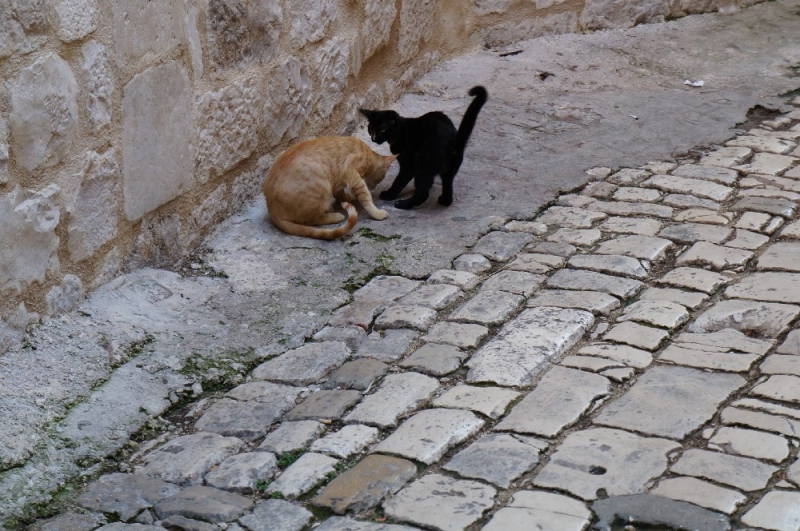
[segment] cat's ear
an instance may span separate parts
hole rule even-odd
[[[394,155],[384,155],[383,158],[385,162],[386,167],[388,168],[393,161],[397,159],[398,155],[396,154],[392,154]]]
[[[359,108],[359,112],[369,119],[374,113],[374,111],[362,108]]]

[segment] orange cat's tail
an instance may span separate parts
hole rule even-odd
[[[283,231],[291,235],[307,237],[326,240],[332,240],[345,235],[354,227],[357,221],[357,210],[352,204],[342,201],[341,205],[346,210],[348,217],[344,224],[332,229],[323,229],[311,226],[303,225],[275,217],[270,219],[276,226]]]

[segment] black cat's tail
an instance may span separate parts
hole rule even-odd
[[[476,86],[471,88],[468,94],[474,98],[468,107],[463,117],[456,134],[455,145],[455,151],[462,156],[477,119],[478,114],[482,107],[488,99],[488,94],[486,89],[482,86]]]

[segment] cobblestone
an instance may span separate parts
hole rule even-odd
[[[345,417],[345,422],[358,422],[383,428],[396,426],[399,417],[414,411],[430,399],[439,386],[439,382],[433,378],[416,373],[392,374],[386,376],[381,385],[375,393],[367,396],[354,410]]]
[[[444,470],[455,472],[464,478],[481,479],[501,488],[508,488],[513,481],[532,469],[539,462],[539,449],[525,442],[525,438],[519,438],[506,434],[489,434],[482,437],[468,446],[443,465]]]
[[[431,464],[440,460],[448,450],[478,432],[485,422],[469,411],[446,409],[427,409],[416,414],[402,423],[396,431],[377,445],[372,451],[397,455],[427,464]]]
[[[275,429],[267,435],[257,449],[272,452],[279,454],[298,451],[304,449],[314,440],[324,433],[325,427],[322,423],[314,421],[299,421],[295,422],[283,422]]]
[[[671,471],[680,474],[704,478],[746,491],[754,491],[764,488],[772,475],[777,468],[752,459],[699,449],[688,449],[671,468]]]
[[[623,255],[650,261],[657,261],[664,257],[664,253],[673,245],[670,241],[662,238],[632,235],[634,236],[625,236],[604,242],[594,251],[599,254],[614,255]]]
[[[584,270],[566,269],[561,270],[550,276],[547,282],[548,287],[560,289],[588,291],[594,290],[624,299],[632,297],[638,293],[644,285],[642,282]]]
[[[432,405],[436,407],[471,410],[482,414],[492,419],[496,419],[502,416],[511,402],[518,398],[521,394],[515,391],[494,387],[479,387],[464,385],[459,385],[452,388],[434,400]]]
[[[541,290],[532,298],[528,300],[527,307],[542,307],[551,306],[555,307],[583,309],[597,314],[606,315],[620,306],[620,301],[616,298],[605,293],[590,291],[548,290]]]
[[[616,255],[590,255],[578,254],[571,257],[568,264],[574,268],[585,269],[631,277],[639,279],[646,278],[649,273],[638,259],[626,256]]]
[[[522,296],[502,291],[483,289],[468,301],[460,306],[448,317],[453,320],[489,326],[501,324],[514,314],[524,301]]]
[[[339,461],[335,459],[318,453],[308,452],[301,456],[278,476],[276,480],[269,485],[270,492],[278,492],[285,498],[292,500],[310,491],[325,480],[328,474],[335,472],[334,465]]]
[[[461,348],[472,348],[476,346],[488,335],[489,331],[485,326],[475,324],[463,323],[458,323],[447,321],[442,321],[435,324],[422,339],[424,341],[434,343],[450,344]]]

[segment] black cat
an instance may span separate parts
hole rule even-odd
[[[442,193],[438,200],[439,205],[449,206],[453,199],[453,180],[462,162],[465,148],[476,121],[478,113],[488,98],[487,90],[481,86],[474,86],[468,94],[475,97],[468,107],[457,131],[451,120],[442,111],[431,112],[417,118],[405,118],[392,110],[382,111],[359,109],[368,119],[368,131],[373,141],[378,144],[388,141],[392,153],[397,154],[400,167],[399,173],[389,189],[380,193],[379,197],[384,200],[395,200],[407,184],[414,178],[415,191],[412,197],[397,201],[394,206],[401,209],[409,209],[419,205],[427,200],[436,175],[440,175],[442,180]]]

